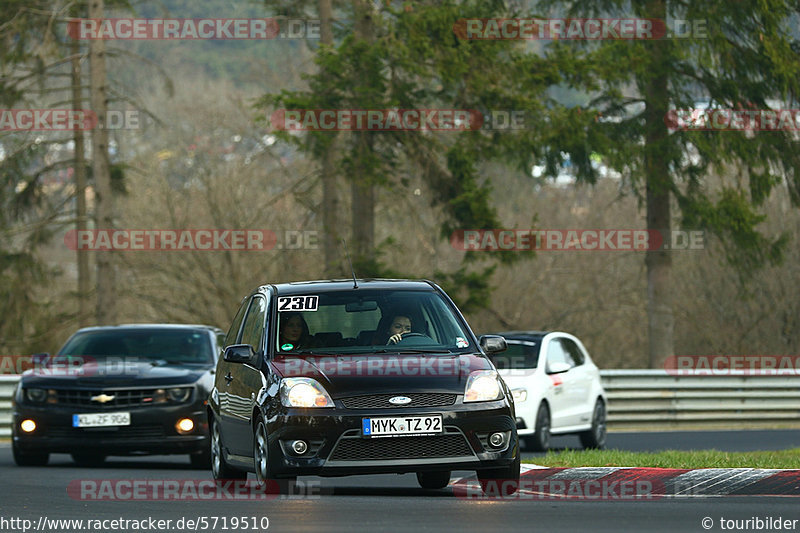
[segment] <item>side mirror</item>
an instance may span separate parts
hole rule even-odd
[[[32,354],[31,358],[32,362],[35,366],[41,366],[45,364],[48,360],[50,358],[50,354],[46,352],[42,353],[38,353]]]
[[[557,374],[566,372],[572,368],[568,363],[562,362],[556,362],[547,365],[547,374]]]
[[[225,348],[223,357],[225,361],[233,363],[246,363],[252,361],[255,354],[255,351],[251,344],[239,344],[237,345],[231,345]]]
[[[497,335],[484,335],[479,338],[479,344],[483,351],[489,355],[502,352],[507,349],[507,343],[504,337]]]

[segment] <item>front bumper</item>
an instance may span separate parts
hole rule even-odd
[[[305,475],[331,476],[378,473],[402,473],[426,471],[495,469],[510,466],[519,452],[518,437],[509,406],[503,401],[469,404],[458,403],[443,407],[380,409],[348,409],[338,406],[332,409],[287,409],[268,420],[269,450],[270,466],[274,477]],[[443,432],[435,436],[364,437],[361,430],[363,418],[442,414]],[[489,434],[502,431],[506,436],[504,446],[493,449],[487,442]],[[289,443],[295,440],[305,440],[308,444],[308,451],[300,456],[293,452]]]
[[[114,409],[79,406],[46,405],[41,407],[29,405],[15,405],[12,415],[14,445],[23,450],[59,453],[69,453],[77,451],[95,451],[106,455],[199,453],[208,449],[208,428],[206,411],[200,401],[181,405],[135,407]],[[116,411],[130,411],[130,426],[78,428],[72,426],[73,414],[118,412]],[[191,418],[195,424],[193,430],[187,434],[180,434],[174,425],[182,418]],[[20,428],[20,423],[26,419],[34,419],[37,427],[33,433],[25,433]]]

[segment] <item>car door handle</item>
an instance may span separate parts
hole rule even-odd
[[[231,373],[229,371],[224,377],[224,378],[227,382],[227,384],[231,384],[229,383],[234,379]]]

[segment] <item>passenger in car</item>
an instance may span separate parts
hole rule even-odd
[[[307,323],[299,312],[284,312],[280,314],[280,347],[282,351],[287,351],[310,347],[313,344]]]

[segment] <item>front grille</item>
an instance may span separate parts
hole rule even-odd
[[[464,457],[474,457],[473,453],[463,434],[456,430],[439,436],[411,437],[392,437],[367,439],[359,437],[344,437],[339,440],[329,458],[331,461],[389,460]]]
[[[89,406],[97,408],[111,409],[115,409],[123,407],[134,407],[146,405],[153,405],[155,397],[156,389],[109,390],[76,390],[62,389],[56,390],[57,402],[62,405]],[[115,397],[111,400],[103,403],[90,399],[103,394]]]
[[[77,428],[55,427],[47,430],[47,435],[54,438],[85,438],[88,440],[95,438],[99,439],[106,438],[162,438],[166,436],[163,426],[151,425],[144,426],[129,426],[90,428]]]
[[[343,398],[342,402],[347,409],[376,409],[405,408],[436,407],[454,405],[456,398],[456,394],[426,393],[413,393],[409,394],[388,394],[359,396],[347,398]],[[405,396],[413,400],[409,403],[404,405],[394,405],[389,403],[389,399],[397,396]]]

